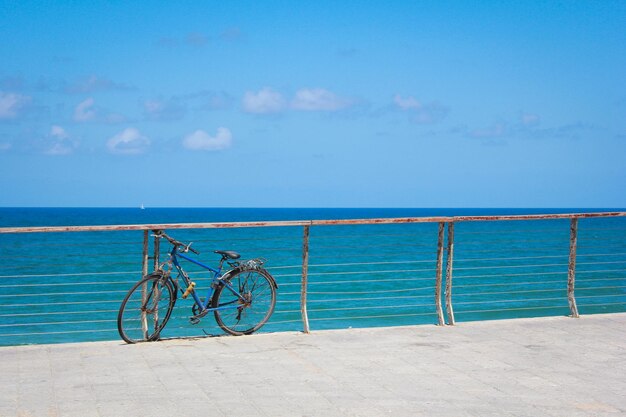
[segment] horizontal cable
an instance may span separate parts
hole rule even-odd
[[[430,313],[412,313],[392,315],[387,315],[365,316],[342,317],[320,318],[310,318],[309,321],[325,321],[340,320],[363,319],[375,319],[384,318],[407,317],[420,316],[433,315],[437,313],[432,312]]]
[[[505,230],[503,229],[491,231],[467,231],[463,230],[459,231],[456,231],[455,235],[479,235],[500,234],[505,235],[511,233],[520,233],[524,234],[541,233],[561,233],[568,231],[568,226],[564,225],[565,227],[561,229],[515,229]]]
[[[478,313],[497,312],[514,311],[535,310],[544,309],[567,308],[567,304],[563,305],[553,306],[527,307],[512,308],[502,309],[497,309],[475,310],[459,310],[455,309],[455,314],[457,313],[461,314],[468,313]]]
[[[469,267],[453,268],[456,270],[466,270],[489,269],[494,269],[501,268],[499,269],[514,268],[527,268],[542,267],[565,266],[569,265],[566,263],[561,263],[557,264],[544,264],[522,265],[501,265],[489,266],[473,267]],[[616,264],[626,264],[626,260],[622,260],[618,261],[611,261],[589,262],[577,262],[576,266],[585,265],[593,265]]]
[[[626,286],[610,286],[606,287],[576,287],[576,291],[589,290],[596,290],[613,289],[626,288]]]
[[[358,258],[367,258],[371,259],[382,258],[387,259],[391,257],[396,258],[403,256],[427,255],[436,256],[436,244],[434,244],[432,250],[424,251],[398,251],[394,250],[389,253],[380,252],[372,253],[363,253],[364,250],[368,249],[367,247],[361,248],[360,253],[350,253],[350,255],[340,254],[342,255],[335,255],[327,254],[329,255],[310,253],[310,258],[315,260],[324,259],[347,258],[351,259]]]
[[[505,235],[502,239],[492,240],[485,240],[466,242],[468,241],[463,241],[459,242],[459,239],[455,239],[455,245],[466,245],[473,246],[477,245],[486,246],[491,245],[510,246],[511,244],[528,243],[537,243],[537,239],[522,240],[512,239],[506,238]],[[550,243],[562,243],[569,246],[569,239],[565,237],[566,238],[552,239],[541,239],[541,244]]]
[[[623,272],[626,270],[624,269],[610,269],[608,270],[590,270],[584,271],[576,270],[576,275],[583,273],[608,273],[619,272]]]
[[[87,246],[92,247],[107,247],[111,246],[132,245],[143,245],[143,241],[104,241],[104,242],[97,240],[83,242],[77,243],[59,243],[57,238],[57,241],[53,243],[39,242],[30,242],[28,248],[21,248],[11,247],[14,249],[21,249],[19,250],[43,248],[51,247],[56,249],[60,248],[73,247],[83,247]],[[59,233],[68,233],[66,232],[56,232]]]
[[[613,228],[595,228],[579,227],[579,235],[581,231],[587,232],[590,231],[614,231],[618,232],[622,231],[626,231],[626,228],[621,228],[617,227]]]
[[[303,238],[298,235],[292,236],[284,236],[262,237],[236,238],[220,239],[193,239],[193,243],[211,243],[214,247],[223,246],[229,246],[223,243],[230,244],[231,242],[254,241],[252,242],[263,241],[272,241],[295,240],[299,241]]]
[[[465,302],[455,302],[454,305],[480,304],[508,303],[517,303],[524,302],[522,303],[533,302],[553,301],[558,300],[566,300],[566,297],[553,297],[551,298],[529,299],[500,300],[477,301]]]
[[[70,330],[64,331],[42,332],[36,332],[8,334],[0,334],[0,337],[6,337],[27,336],[52,335],[67,334],[86,333],[90,333],[95,332],[93,333],[110,332],[118,332],[118,329],[91,329],[89,330]]]
[[[32,287],[38,287],[42,286],[44,287],[67,286],[71,286],[94,285],[105,285],[128,284],[133,284],[139,281],[135,280],[133,281],[115,281],[93,282],[81,282],[49,283],[27,284],[19,284],[1,285],[2,288],[9,288]]]
[[[111,313],[116,313],[120,310],[116,309],[114,310],[102,310],[80,311],[66,311],[50,312],[28,313],[3,314],[0,315],[0,317],[23,317],[45,315],[54,315],[77,314],[88,314]]]
[[[275,266],[267,267],[266,269],[270,271],[277,269],[289,269],[302,268],[302,264],[298,264],[300,265],[281,266]]]
[[[368,283],[391,282],[409,282],[430,280],[434,280],[434,277],[430,277],[426,278],[404,278],[382,279],[378,279],[356,280],[334,281],[330,281],[316,282],[312,281],[308,282],[308,285],[322,285],[335,284],[358,283]],[[283,285],[288,285],[287,283]]]
[[[68,305],[75,305],[94,304],[115,303],[119,304],[122,302],[119,300],[104,300],[102,301],[90,301],[68,302],[62,302],[40,303],[34,303],[26,304],[28,303],[20,304],[0,304],[0,307],[4,308],[17,307],[45,306]]]
[[[113,290],[111,291],[104,291],[82,292],[75,292],[53,293],[48,293],[26,294],[20,294],[0,295],[0,297],[4,298],[17,297],[46,297],[64,295],[85,295],[102,294],[123,293],[127,293],[129,290]]]
[[[344,263],[322,264],[309,264],[308,266],[309,268],[318,267],[326,267],[349,266],[374,265],[404,264],[425,263],[435,263],[437,260],[424,260],[408,261],[404,260],[402,261],[398,261],[376,262],[371,262],[349,263]]]
[[[356,301],[365,302],[373,300],[376,301],[385,300],[408,299],[425,298],[429,298],[433,297],[432,293],[427,295],[418,295],[404,296],[382,297],[369,297],[349,298],[331,299],[309,300],[308,301],[309,304],[313,304],[333,302],[337,302]],[[298,303],[301,301],[294,301]]]
[[[461,279],[478,278],[497,278],[502,277],[525,276],[532,276],[555,275],[567,275],[567,271],[559,271],[557,272],[535,272],[512,274],[493,274],[458,276],[455,275],[453,278],[455,280]],[[608,270],[603,270],[581,271],[576,271],[576,274],[585,273],[603,273],[624,272],[624,269],[610,269]]]
[[[398,289],[392,290],[388,289],[386,290],[358,292],[348,291],[343,291],[333,292],[329,291],[319,292],[320,291],[314,292],[308,292],[308,294],[314,294],[318,295],[327,294],[365,294],[386,293],[405,292],[412,291],[416,291],[430,289],[435,288],[431,286],[429,287],[420,287],[416,288]]]
[[[283,310],[281,311],[274,311],[273,315],[274,314],[290,314],[301,313],[301,310]]]
[[[467,267],[453,268],[456,270],[472,270],[495,269],[518,268],[544,267],[565,266],[569,265],[566,263],[561,263],[557,264],[545,264],[523,265],[508,265],[502,266],[498,265],[494,266],[474,267]]]
[[[375,273],[392,273],[415,272],[420,272],[433,271],[437,268],[427,268],[425,269],[411,269],[389,270],[383,270],[361,271],[355,271],[333,272],[327,272],[309,273],[308,276],[316,276],[337,275],[347,275],[362,274],[366,273],[370,274]]]
[[[392,282],[406,282],[425,281],[434,280],[434,277],[421,278],[414,277],[410,278],[403,278],[381,279],[375,279],[355,280],[346,280],[324,281],[318,282],[312,281],[308,282],[308,285],[330,285],[352,283],[369,283]],[[301,282],[294,283],[280,283],[280,287],[289,286],[301,286]],[[368,272],[364,272],[360,274],[365,274]]]
[[[537,259],[560,258],[567,258],[569,255],[566,253],[560,255],[537,256],[529,257],[504,257],[482,258],[474,258],[454,259],[454,262],[468,262],[481,261],[504,260],[518,260]],[[603,253],[601,254],[577,254],[577,258],[584,257],[597,257],[601,256],[605,257],[610,256],[622,256],[626,255],[626,253]]]
[[[626,305],[626,302],[620,302],[616,303],[611,303],[593,304],[578,304],[578,307],[598,307],[607,306],[622,305]]]
[[[481,258],[470,258],[454,259],[454,262],[468,262],[483,261],[506,260],[518,260],[537,259],[560,258],[567,258],[568,254],[565,253],[561,255],[535,256],[529,257],[503,257]]]
[[[453,280],[463,279],[486,278],[514,277],[527,276],[533,276],[556,275],[567,275],[567,271],[563,272],[562,270],[558,272],[532,272],[526,273],[504,274],[493,274],[475,275],[471,275],[453,276]]]
[[[116,320],[106,319],[108,320],[94,320],[74,321],[52,322],[25,323],[15,324],[0,324],[0,327],[10,327],[33,326],[56,325],[64,325],[94,323],[116,322]]]
[[[138,252],[134,253],[130,252],[118,253],[86,253],[63,253],[63,258],[70,258],[74,257],[83,258],[105,258],[109,257],[113,258],[120,257],[133,257],[141,259],[142,255],[142,252]],[[0,255],[0,260],[10,260],[13,262],[33,261],[33,257],[29,256],[9,255]]]
[[[609,281],[622,280],[626,280],[626,277],[617,277],[613,278],[599,278],[581,279],[577,279],[576,282],[577,283],[593,282],[602,281]]]
[[[424,269],[407,269],[389,270],[353,271],[335,272],[331,272],[309,273],[308,275],[309,277],[314,276],[342,275],[351,275],[374,274],[399,273],[414,272],[422,272],[435,271],[437,268],[428,268]],[[273,276],[275,277],[299,277],[303,276],[300,273],[296,274],[279,274]]]
[[[141,271],[128,271],[124,272],[98,272],[76,273],[48,274],[40,274],[18,275],[0,275],[0,278],[28,278],[51,277],[79,276],[87,276],[94,275],[92,276],[111,275],[134,274],[141,274]]]
[[[513,294],[530,293],[549,292],[553,292],[560,291],[565,292],[568,290],[565,288],[558,288],[556,289],[547,289],[533,290],[511,291],[502,291],[490,292],[472,293],[468,293],[454,294],[454,297],[469,296],[487,295],[504,294]]]
[[[615,248],[623,249],[626,245],[626,241],[616,241],[609,245],[592,245],[588,240],[586,241],[582,241],[581,243],[577,244],[577,250],[601,249],[617,249]]]
[[[576,295],[576,299],[596,298],[618,297],[626,297],[626,294],[624,293],[620,293],[622,294],[618,294],[598,295],[594,295],[584,296]]]
[[[384,248],[394,248],[423,247],[432,247],[437,245],[423,243],[425,244],[412,243],[414,244],[402,244],[395,243],[391,244],[380,244],[374,245],[368,244],[367,247],[369,249]],[[332,250],[341,249],[355,249],[362,250],[364,246],[355,246],[351,245],[345,246],[316,246],[311,245],[310,248],[311,251],[323,250],[327,250],[332,249]]]
[[[474,284],[453,285],[454,288],[466,288],[475,287],[496,286],[508,286],[531,285],[538,285],[545,284],[560,283],[564,283],[561,281],[537,281],[533,282],[518,282],[496,283]]]
[[[280,324],[295,323],[300,323],[303,321],[300,319],[296,319],[298,320],[287,320],[275,321],[271,320],[266,323],[266,325]]]
[[[15,271],[22,270],[28,270],[37,268],[56,269],[54,270],[62,269],[66,267],[71,267],[79,269],[83,269],[88,266],[92,266],[94,263],[85,263],[79,264],[75,262],[73,263],[49,263],[40,261],[35,263],[30,263],[26,265],[11,265],[10,269]],[[114,266],[118,267],[122,266],[127,267],[134,265],[140,264],[140,262],[131,262],[133,261],[121,262],[117,261],[111,264],[102,264],[103,267],[110,266]]]
[[[280,294],[283,296],[297,295],[300,296],[301,294],[301,292],[285,292]]]
[[[469,288],[474,287],[497,286],[511,286],[530,285],[553,284],[564,284],[564,281],[538,281],[534,282],[520,282],[498,283],[475,284],[457,285],[453,288]],[[626,288],[626,287],[622,286],[610,286],[608,287],[592,287],[576,288],[576,290],[590,290],[607,289]],[[616,278],[614,279],[598,279],[592,281],[620,280],[624,278]],[[454,294],[457,295],[475,295],[480,294],[478,293],[468,293],[464,294]],[[520,291],[523,292],[538,292],[544,290],[529,290],[527,291]],[[513,291],[507,291],[503,293],[516,293]],[[489,293],[480,293],[481,294],[491,294]],[[494,291],[493,294],[497,294]]]
[[[327,240],[331,239],[333,240],[346,238],[351,239],[357,238],[359,239],[371,237],[414,237],[425,234],[424,231],[417,231],[413,233],[384,234],[371,234],[349,235],[321,235],[311,236],[310,239],[311,241],[322,240]]]
[[[337,311],[360,310],[388,309],[392,308],[395,309],[403,308],[416,307],[434,306],[434,303],[430,303],[426,304],[414,304],[394,306],[381,306],[359,307],[344,307],[340,308],[318,309],[308,309],[308,312],[320,312]]]

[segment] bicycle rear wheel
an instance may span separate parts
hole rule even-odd
[[[217,324],[226,332],[233,335],[251,334],[260,328],[267,322],[274,310],[276,299],[276,290],[275,281],[267,271],[259,269],[260,270],[238,271],[224,280],[245,299],[239,297],[225,284],[218,286],[212,300],[212,308],[215,308],[214,314]]]
[[[145,277],[134,285],[123,300],[119,310],[117,322],[119,333],[122,339],[128,343],[133,343],[145,341],[152,341],[158,339],[161,331],[169,319],[175,302],[175,292],[169,280],[161,274],[153,274]]]

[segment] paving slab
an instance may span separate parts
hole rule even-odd
[[[231,416],[238,415],[274,417],[355,416],[626,416],[626,314],[588,315],[577,319],[558,317],[461,323],[454,326],[420,326],[319,331],[310,334],[294,333],[257,334],[251,336],[169,340],[132,345],[116,341],[107,342],[0,347],[0,417],[53,416],[135,417],[148,416]]]

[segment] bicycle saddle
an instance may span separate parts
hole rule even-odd
[[[226,258],[233,259],[238,259],[240,258],[240,254],[236,252],[232,251],[226,251],[216,250],[213,252],[221,255]]]

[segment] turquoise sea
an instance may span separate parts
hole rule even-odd
[[[117,232],[0,234],[0,345],[108,340],[119,340],[116,327],[117,309],[127,290],[141,277],[142,231]],[[438,225],[414,224],[334,226],[313,226],[310,233],[308,308],[311,330],[356,327],[436,324],[434,295]],[[456,223],[455,228],[452,301],[457,322],[467,321],[569,314],[566,292],[569,246],[569,219],[533,221],[483,222]],[[0,227],[137,224],[379,218],[475,215],[573,213],[596,211],[624,211],[620,209],[391,209],[145,208],[0,208]],[[169,234],[179,240],[193,241],[201,260],[213,265],[219,259],[212,250],[225,249],[240,251],[243,258],[266,257],[268,268],[279,284],[277,310],[262,331],[302,331],[300,309],[302,246],[303,227],[170,230]],[[626,217],[580,219],[578,235],[576,297],[580,314],[626,311]],[[191,301],[179,299],[172,318],[162,337],[202,337],[222,334],[210,314],[198,325],[190,325]],[[207,289],[209,275],[191,266],[188,270],[201,293]],[[167,245],[161,245],[162,258],[166,255]]]

